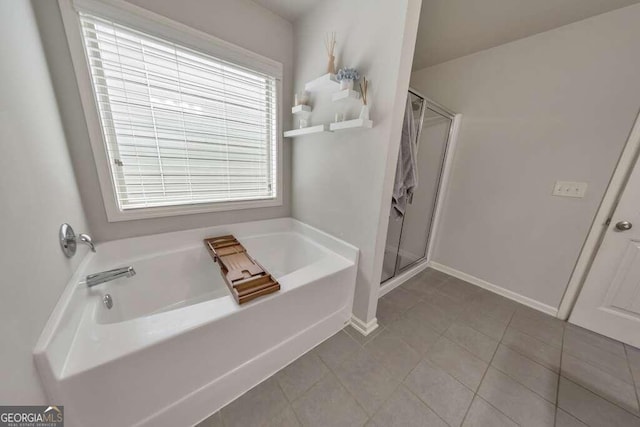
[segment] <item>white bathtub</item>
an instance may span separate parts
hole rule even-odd
[[[125,426],[129,425],[186,426],[197,423],[342,328],[350,320],[358,257],[357,248],[290,218],[272,220],[215,227],[116,241],[98,245],[96,254],[87,256],[65,290],[45,328],[34,351],[35,361],[50,402],[64,405],[67,426]],[[202,242],[203,238],[233,233],[251,253],[281,284],[281,291],[240,306],[235,303]],[[89,288],[81,282],[87,274],[129,265],[135,268],[137,275]],[[113,309],[107,309],[101,301],[107,292],[113,298]]]

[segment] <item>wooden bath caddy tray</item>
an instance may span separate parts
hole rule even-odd
[[[243,246],[237,241],[233,235],[228,235],[204,239],[204,243],[213,259],[219,264],[222,276],[238,304],[242,304],[261,296],[275,292],[280,289],[279,283],[258,263],[251,257]]]

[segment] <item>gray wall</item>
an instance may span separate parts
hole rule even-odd
[[[448,195],[446,200],[434,256],[435,261],[553,307],[558,306],[591,223],[640,106],[640,57],[637,50],[640,37],[640,5],[634,5],[514,42],[415,72],[412,76],[412,86],[437,102],[464,115]],[[584,200],[550,196],[555,180],[588,181],[589,187]]]
[[[285,140],[283,169],[284,203],[279,207],[242,210],[117,222],[108,222],[100,189],[81,103],[58,5],[56,1],[36,1],[34,5],[41,31],[44,35],[44,43],[65,128],[69,141],[70,150],[88,220],[96,241],[103,241],[192,228],[286,216],[290,215],[290,143]],[[293,32],[292,24],[249,0],[132,0],[129,2],[144,8],[283,63],[283,127],[289,127],[292,94]]]
[[[326,31],[337,31],[337,67],[354,66],[370,80],[371,114],[374,125],[373,129],[320,134],[297,138],[293,143],[292,177],[293,205],[293,217],[354,244],[361,252],[353,313],[363,322],[374,318],[378,292],[390,202],[390,194],[393,171],[387,166],[395,165],[415,39],[420,2],[412,0],[392,2],[381,0],[355,0],[349,1],[327,0],[320,2],[295,23],[295,90],[302,91],[305,83],[325,73],[327,60],[323,42]],[[335,112],[344,109],[352,118],[357,116],[360,106],[360,102],[339,105],[331,102],[330,93],[313,94],[313,123],[327,123],[333,120]]]
[[[0,138],[2,150],[0,157],[0,230],[4,243],[0,248],[0,358],[2,365],[0,372],[0,401],[3,405],[14,404],[37,404],[46,402],[32,359],[32,351],[48,317],[67,282],[86,252],[84,246],[72,260],[67,259],[60,250],[57,233],[61,223],[70,222],[78,232],[88,231],[47,66],[31,4],[26,1],[1,1],[0,6],[0,108]]]

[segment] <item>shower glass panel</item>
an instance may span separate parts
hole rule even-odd
[[[381,282],[388,280],[426,257],[438,192],[448,141],[453,115],[410,90],[409,90],[417,130],[416,134],[418,179],[418,185],[414,190],[412,198],[406,208],[404,216],[400,217],[390,213]]]
[[[398,217],[395,215],[390,215],[389,220],[387,236],[381,281],[387,280],[395,275],[397,266],[399,249],[401,241],[401,234],[403,226],[403,217]],[[420,126],[424,112],[425,104],[425,100],[421,97],[411,92],[409,92],[413,113],[414,123],[416,128],[414,133],[416,140],[412,142],[417,145],[420,132]]]
[[[419,184],[414,192],[411,203],[407,208],[404,216],[398,254],[398,270],[402,270],[425,257],[428,243],[442,167],[444,159],[451,121],[448,117],[445,117],[427,107],[423,121],[418,144],[418,174]]]

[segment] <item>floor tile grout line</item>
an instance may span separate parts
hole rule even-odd
[[[474,358],[480,361],[488,366],[490,362],[488,362],[482,359],[478,356],[462,345],[453,340],[449,337],[445,335],[446,331],[438,338],[443,338],[449,341],[453,344],[461,349],[465,352],[472,356]],[[492,356],[490,360],[492,360],[495,353],[497,349],[497,345],[495,350],[494,348],[494,350]],[[440,366],[434,361],[432,362],[438,366]],[[427,358],[428,356],[428,352],[427,352]]]
[[[562,375],[562,365],[564,354],[564,345],[566,330],[566,324],[564,328],[563,326],[562,334],[561,349],[559,365],[559,370],[556,388],[556,398],[555,405],[554,422],[555,426],[557,422],[557,415],[559,406],[560,390],[560,383]]]
[[[590,346],[603,351],[612,356],[615,356],[619,358],[626,358],[626,344],[616,340],[583,328],[579,326],[570,323],[566,321],[566,329],[572,332],[574,338]],[[590,343],[589,337],[593,337],[595,339],[603,339],[606,341],[606,345],[614,345],[618,344],[622,346],[622,350],[625,354],[625,356],[622,356],[618,353],[607,348]]]
[[[494,359],[501,341],[500,341],[496,347],[484,373],[474,393],[471,403],[467,409],[463,418],[461,425],[464,423],[469,413],[471,407],[476,397],[480,398],[506,417],[511,420],[518,424],[518,423],[506,414],[497,408],[488,401],[483,398],[478,393],[483,383],[487,373],[492,366],[493,359]],[[506,331],[510,324],[513,318],[515,311],[510,317],[510,318],[505,330]],[[503,334],[504,337],[504,331]]]
[[[625,349],[623,344],[623,346],[625,353],[624,357],[606,350],[598,347],[579,337],[574,338],[590,348],[596,349],[605,352],[608,356],[613,357],[617,359],[624,360],[629,370],[629,375],[631,373],[629,366],[626,351],[626,347]],[[573,356],[581,359],[580,355],[570,352],[572,351],[567,351],[567,353],[573,355]],[[592,364],[585,360],[585,362],[589,363],[590,365],[595,366]]]
[[[341,382],[338,376],[328,364],[324,361],[320,355],[316,352],[315,354],[319,360],[327,370],[324,374],[309,387],[293,400],[290,400],[282,388],[277,380],[276,381],[280,387],[297,419],[300,423],[300,425],[304,427],[304,423],[299,418],[297,413],[293,407],[293,403],[297,401],[326,377],[328,373],[333,374],[340,384],[351,397],[361,406],[357,400]],[[332,338],[339,333],[344,333],[359,346],[364,347],[343,329],[325,340],[313,348],[307,353],[315,352],[318,346]],[[361,407],[366,415],[368,415],[366,411]],[[347,360],[345,358],[341,363]]]
[[[629,358],[628,349],[626,344],[623,344],[623,347],[625,354],[627,362],[628,369],[630,370],[631,376],[633,383],[634,389],[636,396],[636,400],[638,404],[638,408],[640,411],[640,397],[638,391],[638,386],[639,386],[636,381],[636,379],[633,373],[633,369],[631,368],[631,364]]]
[[[372,417],[366,410],[354,395],[350,392],[348,388],[341,380],[338,374],[334,370],[333,368],[327,365],[328,370],[332,373],[340,385],[346,392],[355,402],[360,408],[366,416],[366,420],[363,425],[370,421]],[[344,360],[337,365],[341,365],[347,361],[348,357]],[[361,346],[363,350],[365,346]],[[356,340],[357,345],[358,344]],[[394,391],[395,393],[395,388]]]
[[[277,416],[281,414],[288,408],[290,408],[294,415],[300,426],[304,426],[293,407],[292,404],[296,399],[290,400],[284,391],[278,380],[274,378],[278,386],[285,397],[285,399],[287,402],[287,407],[275,415]],[[305,393],[320,381],[318,380],[310,387],[301,394],[301,395]],[[271,421],[276,417],[272,417],[272,418],[265,421],[267,422]],[[223,423],[223,427],[224,427],[224,421],[221,415],[221,419]],[[321,379],[326,375],[326,373],[321,376]],[[272,377],[275,377],[275,373]]]
[[[300,395],[293,399],[289,399],[278,379],[275,377],[285,369],[303,357],[311,354],[315,355],[320,363],[328,370],[330,369],[327,364],[316,351],[317,347],[326,341],[332,338],[339,333],[343,331],[344,327],[342,330],[328,338],[308,351],[291,362],[268,378],[268,379],[273,378],[279,387],[290,406],[300,397],[317,384],[326,376],[326,372],[322,374],[320,378],[316,380],[313,384],[306,389],[300,393]]]
[[[511,321],[509,325],[510,326],[511,326],[516,330],[522,333],[538,340],[550,346],[556,347],[557,348],[561,348],[563,343],[564,331],[565,327],[563,324],[562,329],[562,335],[560,343],[560,345],[556,345],[552,343],[548,342],[543,338],[532,335],[526,331],[521,330],[521,329],[514,325],[511,325]],[[515,317],[515,312],[514,315]]]
[[[536,364],[545,368],[555,373],[558,377],[558,381],[555,406],[557,413],[559,394],[559,383],[561,377],[566,379],[576,384],[589,391],[600,398],[629,413],[639,418],[639,414],[632,413],[629,409],[623,407],[618,403],[614,402],[609,398],[602,395],[586,386],[576,382],[576,381],[569,378],[562,374],[562,359],[564,355],[564,340],[565,328],[563,328],[563,344],[561,348],[559,367],[557,372],[542,364],[519,351],[501,342],[501,344],[525,358]],[[512,379],[537,395],[540,396],[539,394],[505,372],[508,377]],[[586,361],[584,361],[586,364],[602,371],[603,370]],[[543,341],[539,339],[519,330],[519,332],[541,341]],[[609,374],[613,377],[623,381],[623,380],[613,375]],[[547,399],[542,396],[541,397],[549,402]],[[578,359],[583,360],[579,356]],[[608,372],[604,371],[602,372],[606,373]]]
[[[504,334],[502,336],[502,340],[500,340],[500,344],[517,353],[521,356],[526,358],[539,365],[544,367],[557,374],[560,375],[560,368],[558,365],[558,372],[554,371],[553,369],[549,367],[544,365],[538,361],[533,359],[527,355],[510,346],[507,344],[503,344],[504,340],[504,337],[509,329],[510,323],[505,330]],[[562,353],[562,348],[555,345],[546,343],[540,339],[526,333],[518,329],[515,330],[519,332],[544,344],[555,348],[560,349],[560,353]]]
[[[360,404],[357,399],[348,389],[343,383],[338,375],[334,372],[332,368],[328,366],[327,367],[345,389],[350,396],[356,401],[363,410],[368,417],[368,421],[372,421],[374,416],[377,414],[384,405],[397,390],[401,386],[403,385],[404,381],[422,360],[421,358],[416,365],[406,374],[401,378],[396,386],[393,390],[387,397],[379,406],[378,410],[376,410],[370,417],[366,410]],[[363,350],[368,351],[367,347],[365,346],[376,338],[376,336],[369,341],[364,344],[360,344],[354,339],[362,348]],[[419,355],[421,354],[406,342],[398,334],[398,339],[414,350]],[[373,355],[371,356],[376,362],[381,364],[384,368],[384,364]],[[441,418],[434,410],[427,405],[439,418]],[[391,376],[393,376],[390,372],[386,372]],[[340,363],[346,362],[346,359]],[[383,332],[381,331],[378,335]],[[405,312],[409,310],[407,309]]]
[[[497,338],[490,336],[474,327],[474,324],[465,320],[461,320],[461,318],[462,314],[456,318],[456,321],[468,326],[486,337],[487,337],[493,340],[497,340],[500,341],[506,330],[506,325],[502,333],[500,338]],[[502,323],[489,316],[481,314],[477,314],[484,317],[492,321],[497,321],[495,322]]]
[[[300,426],[304,427],[304,425],[302,421],[293,407],[293,401],[289,401],[288,404],[289,407],[293,413]],[[311,386],[308,390],[310,389],[321,380],[319,380]],[[327,373],[323,374],[321,378],[325,378],[326,374]],[[289,399],[288,398],[285,393],[285,398]],[[301,394],[301,395],[305,393],[306,393],[306,391]]]
[[[505,326],[500,338],[499,339],[488,335],[485,333],[475,328],[473,324],[462,320],[460,318],[461,314],[454,319],[454,320],[452,324],[447,329],[443,334],[447,332],[453,325],[453,324],[457,324],[462,326],[466,326],[490,340],[493,341],[497,341],[499,345],[507,327]]]
[[[634,380],[631,374],[631,382],[626,381],[626,380],[603,369],[599,366],[597,366],[593,363],[580,357],[580,356],[573,353],[567,352],[567,356],[569,356],[576,359],[592,368],[597,370],[603,373],[632,387],[635,387]]]
[[[424,359],[428,359],[428,353],[423,356],[418,352],[398,334],[398,338],[407,345],[419,354],[421,358],[415,366],[402,378],[394,389],[381,404],[380,409],[385,404],[398,389],[400,387],[403,385],[405,380],[413,371]],[[463,420],[463,422],[466,417],[473,401],[473,398],[475,398],[486,373],[490,367],[498,347],[502,341],[502,337],[498,342],[498,345],[494,351],[492,355],[491,361],[488,363],[482,378],[475,390],[471,390],[467,385],[461,382],[456,378],[443,369],[443,373],[444,372],[456,381],[461,384],[466,388],[473,392],[473,396],[472,401],[466,411]],[[367,412],[353,395],[343,383],[338,375],[334,371],[334,370],[323,362],[327,368],[336,378],[341,385],[345,390],[356,402],[361,408],[368,417],[367,421],[371,421],[375,415],[379,412],[380,408],[370,416],[369,416]],[[416,303],[409,307],[405,309],[401,309],[397,319],[394,319],[391,323],[395,322],[401,318],[410,310],[414,307],[420,302],[425,300],[428,296],[420,294],[420,299]],[[366,345],[373,341],[375,337],[365,343],[361,343],[351,336],[348,332],[344,331],[347,335],[351,339],[357,343],[361,348],[366,349]],[[503,338],[517,310],[517,306],[516,309],[511,315],[509,321],[502,334]],[[440,415],[432,408],[418,396],[416,397],[431,410],[441,419],[442,419]],[[434,330],[438,335],[437,339],[444,337],[446,332],[451,326],[450,324],[441,334],[436,330]],[[452,325],[461,316],[459,315],[450,318],[452,321]],[[464,347],[456,344],[461,348],[476,357],[476,356]],[[442,287],[451,277],[441,282],[439,287]],[[464,298],[464,302],[460,303],[464,305],[471,302],[466,298]],[[314,385],[310,387],[303,393],[298,398],[300,397],[321,380],[320,378]],[[488,338],[492,338],[479,331],[477,332]],[[388,331],[387,325],[382,325],[382,330],[387,329]],[[378,363],[382,363],[378,359],[374,357]],[[397,288],[407,290],[402,288],[403,284]],[[407,388],[414,396],[416,395],[408,388]],[[340,363],[347,362],[345,360]],[[442,369],[441,366],[437,368]],[[382,331],[377,334],[378,336]],[[501,411],[498,412],[502,413]]]
[[[632,373],[629,370],[629,375],[631,379],[631,382],[619,377],[618,375],[613,374],[592,362],[583,358],[579,355],[570,351],[567,351],[567,355],[577,359],[583,363],[589,366],[602,372],[603,373],[634,387],[635,385]],[[625,362],[627,365],[627,369],[629,369],[628,362],[626,359]],[[623,359],[618,356],[612,355],[621,359]],[[564,347],[563,350],[564,353]]]
[[[532,392],[547,402],[557,406],[557,389],[556,392],[556,400],[554,403],[547,398],[520,381],[519,379],[515,378],[509,373],[504,371],[496,366],[492,365],[493,360],[498,349],[501,345],[532,363],[547,370],[553,374],[558,377],[558,381],[556,385],[556,389],[558,388],[560,372],[556,372],[548,367],[536,361],[516,350],[512,348],[505,344],[503,344],[501,339],[495,352],[491,362],[490,366],[503,374],[528,390]]]
[[[407,374],[405,374],[394,389],[381,404],[379,408],[370,418],[371,421],[374,417],[397,390],[399,387],[403,386],[406,379],[425,358],[427,358],[426,354],[423,355],[408,343],[398,334],[396,334],[401,341],[415,351],[420,357],[419,361],[416,364]],[[416,397],[439,418],[442,419],[445,424],[448,424],[440,415],[409,388],[405,386],[406,389]],[[375,360],[382,364],[383,363],[379,361],[372,355]],[[438,334],[438,340],[442,335],[443,334]]]
[[[410,388],[404,384],[404,380],[400,383],[399,387],[404,386],[407,391],[415,397],[422,403],[447,425],[449,425],[440,414],[419,396]],[[413,368],[405,378],[405,379],[413,372]]]
[[[584,389],[590,392],[596,396],[609,403],[619,408],[636,417],[636,418],[640,418],[640,413],[635,413],[624,407],[619,403],[615,402],[608,397],[601,395],[599,391],[594,390],[587,386],[579,382],[564,375],[562,371],[562,360],[564,356],[564,333],[563,335],[563,348],[561,353],[560,370],[558,382],[558,394],[556,407],[562,409],[559,405],[559,395],[560,379],[563,378]],[[608,373],[586,361],[583,362],[605,373]],[[634,385],[632,385],[636,394],[636,400],[638,400],[637,390]],[[581,360],[580,358],[572,355],[572,357],[575,357]],[[615,378],[618,378],[610,374],[608,374]],[[570,414],[577,418],[574,414]],[[626,354],[626,348],[625,350],[625,356]],[[633,380],[633,374],[632,376],[632,382]],[[639,408],[640,411],[640,405]]]
[[[546,366],[538,361],[534,360],[530,356],[523,353],[517,349],[506,344],[501,341],[500,344],[504,346],[510,350],[516,353],[530,361],[537,364],[538,365],[543,367],[557,375],[560,375],[560,367],[558,367],[558,371],[556,371],[548,366]]]
[[[330,373],[334,376],[340,385],[351,398],[353,398],[357,405],[362,409],[364,413],[367,417],[367,423],[370,419],[370,418],[367,412],[353,395],[348,389],[342,382],[339,377],[329,365],[317,354],[318,359],[320,360],[327,369],[327,372],[319,379],[292,401],[290,402],[291,406],[295,401],[297,401],[305,395],[305,394],[319,383]],[[359,346],[363,349],[365,347],[347,333],[343,328],[337,333],[333,335],[315,347],[310,351],[314,351],[318,346],[332,338],[336,335],[340,333],[344,333]],[[298,415],[292,405],[293,411],[301,425],[304,427],[304,423],[299,420]],[[340,364],[345,363],[348,357],[339,363]]]
[[[414,396],[428,408],[440,419],[446,424],[448,424],[437,411],[421,398],[417,395],[408,387],[404,386],[404,381],[408,378],[418,365],[428,358],[426,352],[424,355],[404,340],[400,334],[396,334],[400,340],[414,350],[420,356],[420,360],[416,364],[400,381],[396,387],[382,403],[378,409],[369,419],[371,421],[384,405],[398,389],[399,387],[403,386]],[[410,308],[405,310],[400,314],[400,318],[394,320],[392,323],[399,320],[403,316],[412,308],[413,308],[427,296],[422,295],[420,300]],[[428,325],[427,326],[438,335],[436,339],[440,338],[445,334],[439,332]],[[443,370],[448,375],[468,389],[469,388],[445,371]],[[446,278],[443,282],[442,283],[446,282]],[[400,289],[404,284],[399,287]],[[439,369],[443,368],[438,367]]]
[[[266,379],[265,381],[270,380],[268,379],[273,379],[285,398],[287,404],[286,406],[292,410],[296,419],[302,425],[295,411],[292,406],[292,400],[290,400],[276,376],[279,373],[284,369],[299,359],[298,358],[292,362]],[[277,416],[283,413],[287,408],[284,409],[275,415],[275,416],[265,422],[271,421]],[[220,410],[221,420],[223,424],[223,427],[225,426],[224,420],[222,416],[222,412]],[[311,349],[311,350],[299,357],[302,357],[308,354],[315,349]]]
[[[426,406],[431,410],[441,419],[445,422],[448,426],[450,424],[444,420],[440,414],[418,395],[409,387],[405,385],[406,389]],[[404,378],[400,384],[404,384],[404,382],[411,374],[417,367],[419,365],[426,360],[428,363],[433,364],[426,354],[425,354],[416,365]],[[470,391],[473,392],[469,387],[461,382],[439,366],[434,365],[439,369],[454,380]]]
[[[466,388],[473,392],[473,396],[471,402],[468,407],[462,420],[461,424],[463,424],[467,417],[474,399],[477,397],[481,398],[484,401],[506,417],[511,420],[518,424],[517,422],[494,406],[489,402],[482,398],[478,393],[478,392],[486,374],[491,366],[492,368],[492,363],[498,348],[501,343],[502,345],[502,340],[514,317],[519,307],[517,304],[515,308],[509,317],[509,319],[501,335],[501,337],[498,341],[498,344],[494,350],[490,361],[489,361],[481,379],[478,385],[475,390],[471,390],[467,385],[463,383],[453,376],[448,372],[436,364],[436,366],[456,381],[461,384]],[[474,299],[473,297],[469,297],[464,299],[466,300],[460,304],[464,305],[472,303]],[[443,337],[447,338],[445,334],[451,326],[450,324],[442,333],[439,333],[438,339]],[[441,418],[437,412],[432,408],[418,396],[416,395],[422,402]],[[458,321],[461,315],[459,315],[452,318],[452,325]],[[490,337],[480,331],[477,331],[474,327],[473,329],[477,332],[490,339],[495,340],[495,338]],[[429,362],[432,363],[428,356],[428,351],[418,364],[422,362],[425,359],[429,359]],[[527,389],[533,392],[533,390],[531,390],[523,384],[509,376],[513,380]],[[459,344],[453,342],[457,345],[471,354],[474,354]],[[499,320],[491,317],[491,319],[499,322]],[[532,362],[544,367],[544,366],[534,361]],[[529,360],[529,358],[523,355],[522,356]],[[411,389],[408,390],[415,395]],[[545,399],[544,400],[550,403],[552,403]],[[519,331],[523,334],[525,332]],[[539,396],[535,391],[534,393]],[[445,281],[442,283],[446,283],[446,279]],[[552,372],[554,371],[548,369]],[[533,337],[537,339],[539,338]],[[554,374],[558,374],[554,372]],[[564,327],[563,330],[564,333]],[[555,418],[555,412],[554,415]]]
[[[472,390],[469,386],[463,383],[451,374],[442,368],[430,359],[426,353],[415,367],[409,372],[405,378],[408,377],[419,364],[426,360],[426,362],[435,366],[435,367],[443,372],[465,388],[473,393],[475,398],[476,391]],[[427,402],[426,402],[419,396],[413,393],[421,401],[431,409],[438,415],[436,411],[429,406]],[[406,388],[411,391],[413,391],[408,387]],[[481,383],[477,386],[479,387]],[[486,369],[485,372],[486,374]],[[468,407],[467,410],[468,412]],[[465,415],[466,417],[466,412]]]
[[[568,377],[564,375],[560,374],[559,377],[571,382],[576,385],[588,391],[599,398],[624,411],[630,414],[635,417],[640,419],[640,413],[635,413],[627,408],[623,407],[620,403],[615,402],[608,397],[602,395],[598,392],[581,383],[574,379]]]
[[[636,413],[632,412],[628,409],[623,407],[607,398],[604,397],[587,387],[567,377],[561,375],[561,377],[570,382],[576,386],[581,388],[589,392],[597,397],[614,406],[630,415],[639,420],[640,420],[640,413]],[[578,416],[565,410],[567,412],[575,418],[581,420]],[[564,411],[564,409],[558,406],[557,407]],[[588,424],[585,420],[583,423]]]
[[[556,402],[549,400],[548,398],[542,395],[538,392],[534,390],[527,385],[522,383],[519,379],[515,378],[509,373],[504,371],[498,367],[490,364],[489,368],[490,367],[498,371],[507,377],[525,388],[547,402],[555,406],[556,406]],[[545,367],[527,358],[530,361],[548,370],[558,377],[558,382],[560,375]],[[557,392],[556,394],[556,400],[557,402]],[[557,384],[556,387],[557,390]]]

